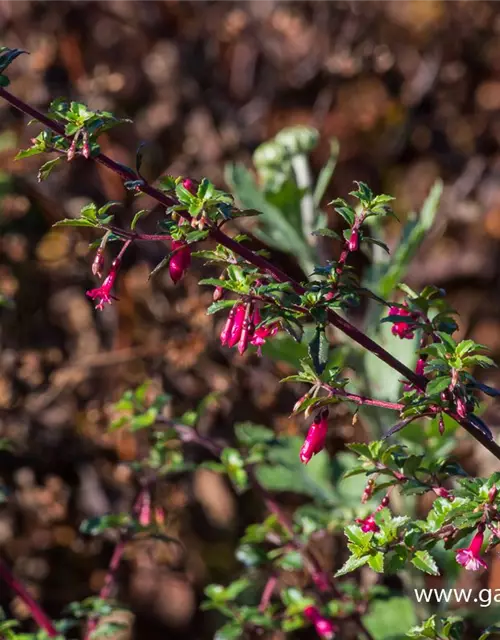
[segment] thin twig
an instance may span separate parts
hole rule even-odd
[[[4,581],[9,588],[22,600],[29,610],[32,617],[39,627],[45,631],[49,637],[57,637],[60,635],[57,631],[51,619],[29,593],[22,583],[17,579],[5,561],[0,560],[0,579]]]

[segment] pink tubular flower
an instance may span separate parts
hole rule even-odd
[[[414,328],[406,322],[403,321],[399,322],[394,322],[391,330],[394,336],[397,336],[401,339],[412,339],[414,336]],[[413,314],[406,309],[394,306],[389,308],[389,316],[394,316],[411,317],[415,318],[414,314]]]
[[[254,329],[250,343],[257,348],[257,352],[260,357],[262,354],[262,347],[265,343],[267,338],[274,336],[278,332],[279,328],[278,324],[275,324],[263,326],[258,326],[262,321],[259,310],[256,308],[252,317],[252,325],[259,328]]]
[[[237,308],[237,305],[232,307],[225,324],[221,332],[220,337],[221,345],[225,345],[227,342],[231,333],[234,322],[235,317]]]
[[[93,300],[97,300],[95,308],[99,310],[103,310],[105,304],[111,304],[113,299],[117,299],[111,295],[111,290],[116,279],[121,262],[121,258],[116,258],[111,265],[111,269],[100,287],[86,291],[86,295]]]
[[[304,615],[314,626],[319,637],[326,640],[330,640],[334,638],[338,628],[332,621],[322,616],[319,610],[313,606],[309,606],[304,609]]]
[[[250,305],[246,305],[245,314],[243,321],[241,333],[238,343],[238,351],[242,356],[247,349],[250,339],[250,335],[253,329],[252,320],[250,316],[251,310]]]
[[[457,563],[463,566],[467,570],[476,571],[482,568],[487,568],[486,562],[481,558],[480,553],[484,538],[484,534],[482,530],[478,529],[471,542],[468,548],[460,549],[456,551],[456,559]]]
[[[235,313],[232,325],[227,340],[227,346],[231,348],[235,346],[239,341],[242,333],[244,320],[245,319],[246,311],[245,305],[240,304],[235,307]]]
[[[432,489],[435,494],[439,497],[441,497],[449,500],[452,501],[453,497],[447,489],[443,487],[433,487]]]
[[[307,464],[315,454],[319,453],[324,448],[328,429],[328,410],[323,410],[318,413],[310,427],[303,445],[300,451],[300,459],[302,463]]]
[[[363,532],[376,532],[380,531],[380,527],[376,523],[373,514],[364,519],[356,519],[356,523],[360,525]]]
[[[353,230],[347,244],[348,250],[352,252],[356,251],[359,247],[359,235],[357,231]]]
[[[171,246],[172,251],[178,249],[169,262],[169,273],[172,280],[175,284],[182,278],[185,272],[189,268],[191,261],[191,249],[185,242],[173,240]]]

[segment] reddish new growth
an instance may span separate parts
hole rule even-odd
[[[319,637],[324,639],[329,640],[334,638],[338,628],[332,621],[322,616],[319,610],[313,606],[309,606],[304,609],[304,615],[314,626]]]
[[[328,409],[324,409],[317,414],[311,426],[310,427],[303,445],[300,451],[300,459],[302,463],[307,464],[315,454],[319,453],[324,448],[328,429]]]
[[[393,335],[397,336],[402,339],[412,339],[414,336],[415,328],[411,325],[404,321],[394,322],[392,327],[392,331]],[[417,318],[416,314],[412,313],[405,308],[391,306],[389,310],[389,316],[398,316],[411,318],[415,320]]]
[[[175,252],[169,263],[169,273],[172,280],[175,284],[181,279],[186,271],[189,267],[191,262],[191,249],[185,242],[181,241],[173,240],[171,244],[171,249]]]
[[[97,300],[95,308],[99,310],[103,310],[105,304],[110,304],[117,298],[111,295],[111,291],[117,276],[117,274],[121,264],[121,258],[117,257],[112,264],[108,274],[100,287],[86,291],[86,295],[93,300]]]
[[[484,538],[484,533],[482,528],[480,527],[472,539],[469,547],[457,550],[456,553],[456,559],[457,563],[463,566],[467,570],[476,571],[482,568],[487,568],[487,564],[481,557],[480,553]]]

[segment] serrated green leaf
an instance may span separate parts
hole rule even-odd
[[[329,344],[325,332],[325,327],[318,325],[316,328],[314,336],[310,343],[308,348],[309,354],[316,372],[319,376],[323,372],[328,362],[329,354]]]
[[[439,570],[436,563],[434,559],[428,551],[424,550],[416,551],[411,561],[414,566],[418,569],[422,571],[431,575],[439,575]]]
[[[383,552],[379,551],[369,557],[368,564],[370,568],[374,571],[378,573],[384,573],[384,556]]]
[[[55,227],[62,226],[85,227],[95,227],[98,225],[87,219],[80,218],[78,219],[64,219],[56,222],[53,226]]]
[[[62,157],[58,157],[48,161],[43,164],[39,169],[37,178],[39,182],[45,180],[50,174],[55,167],[62,161]]]
[[[449,387],[450,383],[450,379],[449,375],[444,377],[438,377],[432,380],[427,384],[426,389],[426,395],[430,396],[437,395]]]
[[[359,568],[367,564],[370,558],[369,554],[360,557],[350,556],[350,557],[339,570],[335,573],[335,577],[340,577],[358,569]]]

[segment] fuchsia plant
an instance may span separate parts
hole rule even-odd
[[[44,129],[18,157],[47,153],[56,155],[41,167],[38,178],[43,179],[61,162],[94,160],[119,175],[127,188],[139,195],[145,193],[164,207],[165,215],[154,234],[136,229],[144,212],[137,213],[128,229],[116,226],[108,208],[117,203],[84,206],[79,218],[60,221],[59,225],[93,228],[102,237],[91,269],[95,277],[102,278],[108,241],[123,243],[101,285],[86,292],[100,311],[112,303],[124,253],[136,241],[165,241],[170,252],[152,273],[167,265],[172,282],[178,283],[190,268],[192,256],[220,268],[220,277],[201,280],[202,285],[213,287],[213,302],[207,313],[226,312],[220,336],[221,345],[245,354],[253,345],[262,356],[262,347],[293,339],[301,346],[307,340],[307,352],[298,371],[283,381],[308,387],[293,407],[292,415],[304,414],[310,425],[301,447],[295,447],[294,459],[280,455],[288,444],[265,427],[236,425],[236,447],[201,435],[194,427],[164,417],[162,397],[147,402],[144,388],[126,394],[116,407],[123,413],[117,426],[155,429],[151,452],[136,463],[143,486],[161,480],[168,471],[184,470],[184,455],[169,445],[175,441],[194,444],[206,450],[211,469],[226,474],[237,492],[254,491],[271,514],[263,522],[248,527],[237,554],[249,574],[227,586],[208,585],[204,609],[218,611],[229,620],[219,631],[218,638],[243,638],[278,630],[290,633],[309,624],[320,638],[359,637],[384,640],[371,613],[378,594],[344,577],[365,567],[379,574],[397,574],[405,569],[435,575],[440,572],[433,550],[454,554],[457,568],[473,571],[488,567],[480,552],[490,531],[487,551],[499,544],[500,515],[497,509],[500,472],[488,478],[471,478],[439,448],[459,425],[500,461],[500,449],[486,423],[477,415],[479,391],[494,397],[498,393],[472,376],[475,367],[493,364],[473,340],[455,341],[456,322],[442,291],[430,285],[419,293],[400,283],[406,299],[392,303],[362,285],[349,262],[350,254],[384,242],[370,233],[391,212],[391,196],[376,195],[362,182],[351,193],[353,204],[339,198],[331,204],[347,226],[342,237],[317,221],[314,238],[341,241],[340,258],[316,266],[300,283],[275,264],[264,251],[253,251],[250,237],[225,233],[231,222],[255,215],[253,207],[238,208],[232,195],[216,189],[207,179],[165,176],[153,187],[140,174],[99,152],[98,134],[120,122],[112,114],[92,111],[80,103],[55,100],[47,117],[6,90],[8,79],[0,75],[0,97],[43,125]],[[310,470],[323,456],[339,403],[361,410],[377,408],[398,418],[382,436],[369,442],[349,443],[350,467],[344,469],[346,479],[362,478],[359,506],[341,504],[341,491],[325,496],[324,486],[314,492],[315,509],[287,515],[272,492],[269,477],[273,470],[292,479],[286,488],[310,496],[314,482]],[[404,388],[398,401],[368,397],[345,387],[360,380],[345,378],[343,373],[359,361],[359,350],[349,360],[331,349],[326,329],[329,325],[399,374]],[[131,514],[112,515],[84,524],[84,532],[92,536],[114,528],[119,538],[102,597],[110,597],[125,546],[137,534],[160,535],[169,541],[162,513],[146,487]],[[380,307],[376,325],[391,324],[390,333],[401,340],[418,340],[414,371],[344,317],[364,298]],[[310,131],[303,129],[281,132],[276,138],[280,168],[270,181],[268,167],[262,171],[260,189],[275,189],[294,174],[308,148]],[[347,540],[342,566],[326,569],[318,558],[315,541],[343,531]],[[462,628],[456,620],[430,617],[420,627],[414,624],[407,637],[458,638]],[[9,569],[0,575],[26,602],[34,618],[50,637],[54,629],[35,603],[22,594]],[[432,494],[434,501],[425,519],[411,518],[398,504],[414,505],[414,495]],[[73,608],[87,623],[87,638],[94,634],[100,610],[93,601]],[[268,571],[260,602],[242,601],[255,576]],[[286,229],[303,254],[304,265],[311,261],[311,247],[281,220],[279,230]],[[0,73],[21,52],[4,48],[0,53]],[[419,436],[403,444],[406,427],[418,420]],[[469,547],[453,550],[462,538],[474,533]],[[272,229],[272,216],[261,227]],[[394,444],[388,440],[397,433],[400,439]],[[295,576],[292,580],[281,577],[288,572]]]

